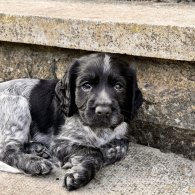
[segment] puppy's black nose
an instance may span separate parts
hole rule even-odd
[[[101,105],[103,106],[97,106],[95,110],[96,115],[101,116],[106,116],[106,117],[110,116],[110,115],[112,111],[110,107],[109,106],[105,106]]]

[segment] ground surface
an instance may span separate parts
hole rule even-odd
[[[85,195],[118,194],[123,195],[133,194],[137,195],[142,194],[146,195],[163,194],[167,195],[172,194],[183,195],[188,194],[195,195],[195,162],[183,158],[171,153],[163,153],[156,149],[135,144],[131,144],[129,152],[126,158],[114,165],[103,168],[92,182],[86,186],[74,192],[68,192],[62,187],[62,183],[64,171],[57,170],[56,172],[49,176],[43,177],[33,177],[17,174],[0,173],[0,195],[41,195],[54,194],[59,195],[74,194]]]

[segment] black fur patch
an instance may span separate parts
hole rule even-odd
[[[30,99],[30,108],[32,119],[32,129],[31,134],[36,133],[37,129],[40,133],[48,134],[50,129],[51,132],[51,127],[54,134],[56,134],[59,132],[60,124],[61,126],[64,122],[64,116],[60,109],[58,108],[56,103],[55,100],[55,88],[58,81],[56,80],[40,80],[39,84],[35,86],[31,92]]]

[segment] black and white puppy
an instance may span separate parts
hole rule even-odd
[[[64,186],[69,190],[73,190],[85,185],[94,177],[96,173],[102,166],[114,163],[124,157],[128,148],[128,127],[127,123],[134,117],[138,109],[142,104],[142,95],[137,85],[135,71],[125,62],[113,56],[101,53],[88,55],[80,58],[71,65],[61,80],[53,80],[21,79],[8,81],[0,84],[0,160],[5,163],[20,170],[25,173],[35,175],[47,174],[51,172],[53,159],[57,159],[60,163],[62,167],[67,169],[64,180]]]

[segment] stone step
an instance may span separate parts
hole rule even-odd
[[[23,194],[34,195],[49,195],[47,194],[65,195],[69,194],[74,195],[106,195],[110,194],[123,195],[121,194],[128,195],[130,194],[135,195],[187,195],[193,195],[195,192],[195,162],[182,158],[174,154],[170,153],[165,154],[156,149],[135,144],[130,144],[129,152],[125,159],[122,160],[114,165],[108,166],[102,169],[97,175],[95,179],[91,181],[88,185],[73,192],[68,192],[62,187],[63,177],[65,173],[65,170],[57,170],[52,175],[43,177],[32,177],[24,175],[17,175],[5,173],[0,173],[0,194],[5,195],[12,195],[10,194],[19,195]]]
[[[27,77],[38,78],[62,78],[64,71],[73,59],[92,52],[92,51],[116,53],[119,57],[123,58],[130,62],[134,56],[137,67],[138,82],[144,96],[144,104],[131,128],[131,135],[133,140],[139,143],[182,154],[191,159],[195,159],[195,41],[195,5],[191,4],[132,3],[128,2],[119,3],[76,1],[50,1],[0,0],[0,69],[0,80],[7,80],[15,78]]]
[[[0,40],[3,41],[43,45],[74,49],[78,49],[92,51],[100,51],[138,56],[151,57],[178,60],[195,61],[195,5],[183,5],[149,4],[123,4],[113,4],[105,3],[85,2],[51,1],[0,0]]]

